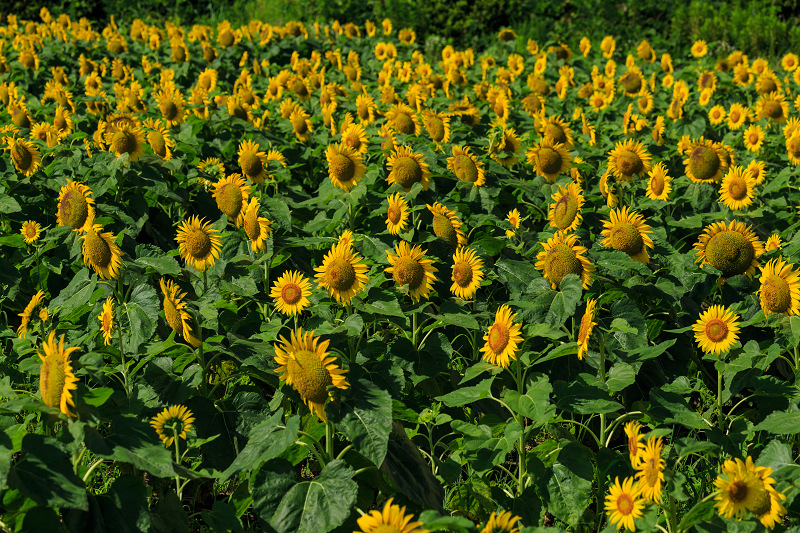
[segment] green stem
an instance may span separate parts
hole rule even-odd
[[[179,451],[179,436],[177,430],[176,423],[173,423],[172,428],[173,435],[175,443],[175,462],[179,465],[181,461],[181,457]],[[180,476],[176,475],[175,479],[176,483],[176,493],[180,501],[182,498],[182,488],[180,482]]]
[[[718,415],[718,424],[720,429],[724,431],[722,407],[723,376],[722,372],[718,370],[717,383],[717,395],[716,399]]]
[[[523,493],[526,471],[525,428],[525,418],[521,415],[516,416],[518,422],[521,427],[521,431],[518,443],[518,473],[517,492],[518,496]],[[516,370],[516,379],[518,387],[518,394],[524,395],[524,385],[522,375],[522,362],[517,359]]]
[[[125,352],[123,347],[122,334],[121,328],[118,322],[116,327],[120,353],[121,362],[123,378],[123,384],[126,395],[126,398],[130,399],[130,389],[128,380],[127,363],[125,356]]]
[[[326,453],[330,461],[334,459],[334,434],[335,432],[333,424],[329,420],[326,424]]]
[[[207,291],[207,269],[203,271],[203,295],[204,297]]]
[[[417,314],[416,312],[412,314],[412,342],[414,346],[415,350],[417,347],[417,340],[418,336],[417,325]]]
[[[600,344],[599,359],[599,376],[602,382],[605,383],[605,345],[607,337],[607,333],[603,338]],[[606,413],[600,413],[600,430],[599,441],[601,446],[605,445],[607,426]]]
[[[85,484],[86,484],[94,470],[102,464],[105,460],[105,459],[100,458],[102,459],[98,459],[90,465],[87,471],[84,475],[82,479]]]

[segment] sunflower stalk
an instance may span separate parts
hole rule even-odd
[[[335,458],[334,453],[334,441],[335,429],[333,423],[327,420],[326,425],[326,454],[328,458],[328,461],[332,461]]]
[[[515,417],[521,429],[521,431],[517,446],[518,450],[517,496],[520,496],[525,488],[526,466],[525,431],[525,417],[520,414],[515,413]],[[524,388],[522,368],[522,361],[517,359],[515,380],[517,384],[518,392],[520,396],[524,395]]]
[[[179,449],[179,434],[177,428],[177,422],[173,421],[171,428],[173,434],[175,446],[175,462],[179,465],[181,462],[181,457]],[[175,478],[176,486],[176,493],[179,500],[182,500],[182,488],[180,481],[180,476],[176,474]]]
[[[600,343],[599,350],[599,377],[604,385],[605,383],[605,347],[608,336],[611,332],[607,332],[603,337]],[[599,442],[602,446],[606,443],[607,421],[605,413],[600,413],[600,427]]]

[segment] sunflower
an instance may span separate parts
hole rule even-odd
[[[418,302],[421,297],[428,298],[433,284],[437,279],[434,273],[438,271],[433,265],[434,260],[425,257],[426,252],[418,244],[411,248],[407,242],[402,241],[395,245],[394,255],[390,250],[386,250],[388,261],[392,265],[385,270],[386,274],[391,274],[396,283],[401,287],[407,286],[407,292],[414,302]]]
[[[613,248],[626,253],[634,260],[647,264],[650,258],[646,248],[653,248],[654,244],[649,235],[651,227],[645,223],[644,217],[640,214],[629,210],[628,206],[617,209],[612,209],[610,213],[610,221],[604,221],[604,228],[601,233],[603,246]]]
[[[567,122],[562,119],[558,114],[557,116],[544,117],[539,126],[539,132],[541,137],[550,139],[555,143],[559,143],[563,144],[566,150],[571,150],[574,146],[574,141],[572,131]]]
[[[461,181],[471,182],[476,186],[481,186],[485,184],[485,172],[483,163],[478,160],[476,156],[472,154],[470,147],[456,145],[452,147],[452,156],[447,158],[448,167],[456,176]]]
[[[661,499],[661,491],[664,480],[664,476],[663,472],[665,465],[665,461],[661,456],[663,448],[662,438],[649,438],[647,443],[639,455],[637,463],[633,466],[637,471],[635,476],[638,480],[638,488],[645,503],[654,502],[658,503]]]
[[[47,316],[46,307],[40,306],[44,300],[45,294],[44,290],[39,290],[31,299],[24,309],[19,315],[21,318],[21,323],[17,330],[17,334],[20,339],[24,339],[26,337],[31,317],[38,306],[41,309],[39,314],[40,318],[44,321]],[[44,310],[44,318],[42,318],[43,315],[41,310]]]
[[[753,204],[754,196],[754,184],[750,175],[742,166],[733,166],[728,172],[722,182],[720,192],[720,200],[728,209],[737,210],[745,208]]]
[[[114,300],[112,297],[108,297],[103,305],[101,314],[97,316],[100,321],[104,339],[104,344],[107,346],[111,344],[112,336],[114,325]]]
[[[297,315],[310,305],[308,298],[311,294],[311,285],[309,280],[298,271],[288,271],[279,277],[273,284],[270,295],[273,299],[276,309],[283,314],[289,316]]]
[[[60,142],[61,135],[58,129],[54,126],[46,122],[41,122],[32,126],[30,134],[32,139],[38,139],[48,145],[48,147],[52,147],[57,146]]]
[[[667,170],[663,162],[657,162],[649,174],[650,178],[647,189],[646,194],[647,197],[654,200],[668,200],[673,187],[671,184],[672,178],[667,175]]]
[[[356,114],[362,124],[368,125],[375,121],[377,108],[374,99],[370,96],[366,94],[360,94],[356,100]]]
[[[751,227],[737,221],[732,221],[727,225],[723,222],[713,223],[707,227],[694,246],[697,255],[696,262],[700,262],[701,266],[707,263],[721,271],[723,279],[742,274],[752,277],[758,264],[757,260],[764,252],[763,245],[758,239]]]
[[[250,193],[250,187],[241,175],[234,173],[218,181],[214,185],[214,190],[213,195],[220,210],[232,221],[241,226],[242,219],[244,214],[243,208],[247,203]]]
[[[749,113],[747,108],[740,103],[732,104],[728,113],[728,127],[732,130],[738,130],[744,125]]]
[[[727,158],[722,148],[718,145],[709,140],[701,138],[690,143],[687,150],[687,157],[684,161],[686,175],[694,182],[700,183],[713,181],[720,182],[724,173],[728,168]]]
[[[38,240],[40,236],[41,232],[41,225],[37,222],[32,220],[28,220],[23,223],[20,231],[23,237],[26,244],[31,244]]]
[[[314,131],[308,115],[302,108],[296,108],[289,117],[292,127],[298,141],[305,143],[310,140],[310,133]]]
[[[788,104],[785,97],[782,93],[776,91],[761,95],[756,105],[756,114],[759,119],[766,118],[773,122],[780,123],[786,122],[789,111]]]
[[[63,135],[67,135],[71,133],[74,126],[69,111],[64,106],[58,105],[54,114],[53,123],[54,127]]]
[[[459,248],[467,243],[467,239],[464,232],[461,228],[462,224],[456,211],[451,210],[442,204],[437,202],[432,206],[427,203],[427,208],[433,215],[433,220],[432,225],[435,235],[448,241],[453,248]]]
[[[596,299],[589,299],[586,305],[586,309],[583,316],[582,316],[577,339],[578,349],[577,357],[582,361],[588,350],[588,343],[595,325],[598,325],[595,321],[595,312],[597,301]]]
[[[185,107],[185,100],[181,92],[173,87],[156,92],[153,96],[159,106],[163,118],[169,127],[179,125],[184,121]]]
[[[713,305],[706,311],[701,313],[696,323],[692,326],[695,333],[695,340],[706,355],[712,353],[716,355],[729,351],[738,339],[739,324],[738,320],[739,316],[734,314],[721,305]]]
[[[796,166],[800,164],[800,132],[797,132],[787,139],[785,144],[787,151],[787,153],[790,163]]]
[[[400,193],[395,192],[387,198],[389,204],[386,223],[389,234],[396,235],[405,230],[408,224],[409,212],[409,208],[407,203]]]
[[[129,160],[134,162],[139,160],[144,152],[144,145],[145,141],[143,131],[138,127],[132,126],[126,123],[121,123],[106,134],[105,142],[109,147],[109,151],[113,151],[118,158],[126,153],[129,155]]]
[[[409,148],[405,146],[400,146],[392,153],[387,162],[387,166],[389,173],[387,180],[390,184],[399,184],[406,192],[410,191],[412,186],[416,183],[421,183],[423,190],[428,190],[430,183],[430,178],[431,174],[424,157],[420,154],[414,152]]]
[[[211,224],[195,215],[181,222],[175,239],[179,246],[180,253],[185,262],[202,273],[214,265],[216,258],[220,256],[221,240],[216,229],[211,228]]]
[[[594,271],[594,267],[585,255],[587,249],[578,244],[578,237],[574,235],[568,235],[560,232],[541,245],[545,248],[537,256],[536,269],[543,271],[544,277],[550,281],[553,288],[556,288],[566,274],[573,273],[581,277],[583,288],[588,289],[593,280],[592,275]]]
[[[772,472],[772,468],[768,467],[755,467],[752,461],[752,458],[748,456],[745,463],[746,468],[757,476],[763,484],[769,499],[763,497],[757,501],[755,506],[748,508],[759,520],[766,528],[773,529],[775,525],[781,521],[781,518],[788,512],[780,502],[786,499],[785,495],[775,490],[773,486],[775,481],[773,478],[769,477]]]
[[[193,333],[192,328],[190,324],[193,320],[187,309],[187,304],[185,301],[186,293],[180,291],[178,286],[172,281],[166,281],[162,277],[159,282],[161,290],[164,296],[163,305],[166,321],[173,331],[182,336],[188,343],[194,347],[200,346],[201,342]]]
[[[635,531],[635,526],[634,519],[642,517],[645,502],[641,499],[641,495],[639,487],[634,485],[634,477],[627,478],[621,485],[617,476],[614,483],[605,499],[605,509],[611,523],[616,525],[617,529],[624,527],[631,531]]]
[[[423,118],[423,123],[429,135],[439,149],[441,149],[442,143],[450,143],[450,119],[445,115],[430,110],[426,110],[422,112]]]
[[[452,279],[453,283],[450,289],[454,295],[465,300],[470,300],[476,293],[481,284],[484,275],[482,270],[483,262],[481,258],[479,258],[474,250],[463,247],[456,251],[453,257]]]
[[[520,529],[516,525],[517,522],[521,520],[521,517],[513,515],[509,510],[499,513],[492,512],[486,524],[481,531],[481,533],[519,533]]]
[[[494,322],[482,339],[487,342],[479,351],[484,352],[483,359],[490,363],[503,368],[508,368],[511,359],[517,360],[518,345],[522,342],[521,323],[513,323],[517,313],[512,313],[508,305],[501,305],[496,313]]]
[[[641,142],[629,139],[627,140],[618,142],[613,150],[609,153],[608,166],[610,171],[621,182],[631,181],[633,174],[641,177],[649,173],[652,167],[651,162],[651,157]]]
[[[765,133],[760,125],[752,124],[743,132],[744,144],[748,151],[755,153],[759,153],[765,138]]]
[[[527,155],[528,163],[535,167],[537,174],[544,176],[549,183],[554,183],[559,174],[568,174],[572,164],[572,158],[562,143],[556,143],[549,137],[543,137],[540,141],[538,145],[528,150]]]
[[[152,119],[147,119],[143,125],[151,131],[147,131],[147,141],[154,154],[164,161],[168,161],[172,159],[172,149],[176,146],[170,136],[169,131],[166,127],[162,127],[158,122]]]
[[[410,135],[420,135],[422,130],[416,114],[412,108],[404,104],[400,103],[391,107],[386,114],[386,120],[395,132]]]
[[[368,152],[369,140],[367,136],[366,131],[363,125],[350,122],[343,125],[341,129],[341,144],[352,149],[354,151],[359,154],[365,154]],[[348,119],[350,116],[348,112]]]
[[[636,421],[630,421],[625,424],[624,429],[626,436],[626,443],[629,454],[631,465],[635,467],[638,463],[644,452],[645,446],[642,442],[643,437],[640,433],[641,424]]]
[[[322,265],[315,268],[317,283],[326,288],[330,296],[334,297],[337,302],[343,305],[349,305],[353,297],[364,288],[368,280],[366,273],[368,269],[367,265],[362,262],[362,258],[348,246],[336,244],[331,249],[324,257]]]
[[[103,227],[98,224],[92,224],[86,231],[83,236],[82,252],[85,264],[92,267],[103,279],[117,279],[120,273],[121,259],[122,253],[120,249],[114,241],[115,237],[112,232],[103,232]]]
[[[328,163],[328,175],[332,183],[337,187],[345,191],[349,191],[366,175],[366,168],[360,153],[344,143],[327,145],[326,156]]]
[[[266,218],[260,216],[260,200],[256,197],[251,197],[249,202],[242,207],[243,218],[241,220],[242,226],[251,242],[251,248],[255,253],[265,248],[267,239],[268,239],[272,230],[271,227],[272,222]]]
[[[633,65],[627,69],[625,73],[621,75],[618,81],[623,90],[624,94],[631,97],[635,97],[645,85],[645,80],[639,68]]]
[[[360,531],[355,533],[428,533],[428,530],[421,529],[422,522],[412,522],[413,516],[412,514],[405,515],[406,507],[402,507],[392,504],[394,498],[389,498],[384,506],[382,511],[373,510],[366,514],[360,517],[357,521]]]
[[[522,143],[513,128],[503,128],[497,137],[500,138],[493,139],[490,146],[489,155],[504,167],[509,168],[515,165],[519,160],[516,154],[522,149]]]
[[[769,252],[774,250],[778,250],[782,248],[782,242],[780,236],[776,234],[772,234],[765,242],[764,246],[765,252]]]
[[[581,210],[585,201],[580,186],[575,183],[570,183],[568,187],[559,186],[559,190],[551,197],[553,201],[549,207],[548,219],[550,226],[554,227],[559,231],[563,231],[568,232],[577,229],[580,224],[582,219]]]
[[[166,409],[151,419],[150,424],[155,430],[158,436],[168,449],[178,438],[187,439],[187,434],[192,428],[192,424],[195,420],[193,413],[186,407],[182,405],[174,405]]]
[[[715,481],[716,491],[716,506],[723,517],[741,519],[748,509],[762,508],[764,502],[769,500],[770,495],[761,476],[752,465],[752,460],[749,456],[746,462],[738,458],[726,460],[722,467],[721,472]]]
[[[703,40],[698,40],[694,42],[691,48],[691,54],[696,58],[700,58],[705,56],[708,52],[708,48],[707,43]]]
[[[252,139],[240,142],[238,149],[238,161],[243,174],[247,178],[256,183],[264,183],[266,176],[264,165],[267,161],[266,155],[263,151],[259,151],[259,146]]]
[[[710,109],[708,114],[709,122],[713,125],[718,125],[724,122],[726,118],[726,113],[724,107],[720,105],[715,105]]]
[[[59,409],[61,413],[69,417],[75,416],[68,407],[75,405],[71,391],[76,390],[78,380],[73,373],[69,358],[72,353],[80,348],[76,347],[69,347],[65,349],[64,342],[64,335],[61,336],[60,341],[56,344],[55,331],[51,331],[47,339],[42,346],[44,354],[37,353],[42,361],[40,375],[40,390],[43,402],[49,407]]]
[[[332,388],[347,389],[349,385],[344,376],[347,371],[336,365],[336,358],[330,355],[327,350],[330,340],[321,341],[314,337],[314,331],[303,332],[302,328],[292,331],[290,340],[280,336],[280,344],[274,344],[276,362],[281,365],[273,371],[280,374],[280,379],[295,389],[308,406],[323,422],[328,422],[323,408],[328,398],[334,399]]]
[[[765,314],[776,313],[790,315],[800,315],[800,272],[796,271],[793,264],[787,263],[780,258],[773,258],[764,266],[760,267],[761,275],[761,285],[758,292],[761,306]]]
[[[24,139],[19,139],[12,137],[7,137],[6,140],[7,145],[6,148],[10,153],[13,164],[18,171],[26,176],[30,176],[40,168],[40,164],[41,158],[39,150],[31,143]]]

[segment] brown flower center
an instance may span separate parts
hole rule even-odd
[[[731,484],[728,490],[728,495],[731,500],[738,503],[746,499],[748,492],[748,488],[747,483],[743,481],[738,480],[731,483]]]
[[[692,152],[689,162],[689,168],[695,178],[702,180],[709,180],[715,177],[721,165],[721,161],[716,151],[708,146],[701,145],[696,147]]]
[[[578,213],[578,200],[571,194],[564,194],[556,203],[553,213],[553,221],[557,229],[564,230],[572,225]]]
[[[40,375],[40,389],[43,401],[48,407],[59,408],[61,403],[61,398],[63,393],[66,380],[64,362],[54,355],[50,355],[43,360]]]
[[[401,256],[395,261],[393,273],[393,278],[400,286],[407,285],[410,291],[418,288],[424,283],[425,273],[424,267],[418,261],[411,257],[405,256]]]
[[[396,205],[391,205],[388,210],[387,215],[388,220],[393,224],[396,225],[400,222],[401,218],[401,208]]]
[[[409,134],[415,134],[415,125],[412,118],[408,114],[404,112],[398,112],[394,119],[394,128],[398,133]]]
[[[458,244],[458,236],[451,220],[443,214],[438,213],[434,215],[432,227],[436,236],[444,239],[448,241],[452,247],[456,247]]]
[[[633,512],[634,508],[634,502],[631,496],[627,493],[623,493],[618,496],[616,503],[616,507],[620,514],[625,515],[629,515]]]
[[[238,185],[231,183],[226,183],[216,189],[215,194],[217,204],[220,210],[229,217],[233,219],[238,216],[243,205],[243,197],[242,192]]]
[[[544,147],[538,150],[536,157],[536,161],[543,174],[557,174],[561,171],[562,163],[562,159],[560,154],[552,148]]]
[[[659,174],[654,174],[651,178],[649,186],[654,195],[658,196],[662,195],[665,187],[665,181],[663,177]]]
[[[443,141],[445,134],[445,130],[443,121],[439,118],[435,116],[429,116],[426,121],[426,128],[431,137],[434,141],[439,142]]]
[[[643,171],[644,165],[642,160],[638,154],[630,150],[626,150],[617,156],[617,162],[616,160],[617,167],[622,174],[626,176],[630,176],[634,174],[639,174]]]
[[[423,176],[422,170],[419,164],[414,158],[405,156],[395,158],[392,171],[395,181],[403,187],[406,191],[410,190],[412,185],[421,181]]]
[[[743,234],[736,231],[726,230],[718,233],[711,238],[706,245],[705,254],[708,262],[723,273],[724,278],[745,273],[755,257],[755,250],[753,246]]]
[[[69,189],[63,196],[59,205],[59,212],[62,223],[75,229],[81,228],[85,223],[89,213],[89,207],[85,197],[79,190]]]
[[[138,146],[138,142],[134,133],[129,131],[118,131],[114,133],[111,144],[112,149],[119,154],[127,153],[131,154],[135,152]]]
[[[292,353],[287,363],[287,369],[292,380],[293,385],[303,398],[316,404],[324,404],[328,397],[327,387],[333,384],[330,374],[317,354],[305,349],[301,349]]]
[[[263,164],[260,158],[256,156],[253,152],[248,150],[243,153],[240,157],[240,165],[243,171],[248,177],[252,178],[257,176],[263,172]]]
[[[719,342],[726,339],[729,331],[726,323],[722,320],[718,318],[710,319],[706,324],[705,331],[706,336],[713,342]]]
[[[479,175],[477,167],[472,159],[466,155],[461,154],[456,156],[455,156],[453,164],[455,176],[460,180],[475,183],[478,179]]]
[[[742,200],[747,197],[748,189],[746,180],[742,177],[738,177],[731,180],[728,185],[728,192],[729,196],[735,200]]]
[[[614,249],[625,252],[629,255],[634,255],[641,252],[644,242],[640,233],[634,225],[628,222],[619,222],[611,231],[611,242]]]
[[[20,143],[14,143],[11,151],[11,155],[14,163],[20,171],[27,171],[33,163],[33,156],[31,152],[27,147]]]
[[[295,283],[286,283],[281,290],[281,298],[283,302],[289,305],[293,305],[299,302],[302,296],[302,291],[300,287]]]
[[[189,255],[196,259],[202,259],[208,256],[212,248],[212,243],[208,234],[203,230],[194,228],[190,228],[186,236],[186,250],[188,251]]]
[[[509,343],[510,337],[510,333],[507,327],[503,324],[494,323],[489,331],[488,340],[488,345],[494,354],[498,354],[502,353]]]
[[[462,288],[467,288],[472,283],[473,277],[473,269],[466,261],[460,261],[453,266],[452,277],[453,281]]]
[[[566,133],[563,128],[559,125],[555,123],[548,123],[544,130],[544,137],[551,139],[555,143],[560,143],[564,144],[567,142],[567,138]]]
[[[328,265],[326,272],[327,281],[331,288],[339,292],[347,291],[356,283],[356,273],[352,264],[346,259],[342,257],[335,257]]]
[[[355,175],[355,171],[356,169],[355,164],[351,158],[343,154],[336,154],[330,159],[329,167],[331,175],[340,181],[345,183],[351,181]]]
[[[762,304],[765,308],[765,312],[786,313],[790,310],[792,302],[791,296],[790,287],[784,278],[778,275],[770,275],[767,279],[762,281],[761,290],[761,296]]]
[[[83,246],[83,252],[89,263],[94,266],[99,267],[105,267],[111,262],[112,256],[111,250],[107,242],[94,230],[89,230],[86,234]]]
[[[558,285],[566,274],[570,273],[574,273],[580,276],[583,271],[583,267],[574,250],[566,244],[561,243],[555,245],[548,251],[544,261],[544,271],[548,279],[553,283]]]
[[[166,157],[167,153],[166,141],[161,133],[156,131],[148,132],[148,141],[151,148],[156,155],[163,159]]]
[[[291,122],[293,126],[294,131],[298,134],[302,135],[308,132],[308,125],[305,118],[301,115],[298,114],[291,118]]]

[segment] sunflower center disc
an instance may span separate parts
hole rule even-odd
[[[734,481],[730,486],[728,491],[728,495],[732,501],[737,502],[743,501],[747,497],[748,489],[747,483],[742,481]]]
[[[219,208],[222,212],[231,218],[236,218],[239,214],[243,204],[243,200],[241,191],[239,187],[232,183],[226,183],[217,189],[216,194],[216,201]]]
[[[326,272],[329,284],[334,290],[341,291],[347,291],[353,286],[356,280],[356,273],[354,267],[347,259],[340,257],[336,257],[330,262]]]
[[[800,135],[794,135],[786,144],[787,151],[791,153],[792,155],[796,157],[800,155]]]
[[[252,106],[255,102],[255,98],[252,93],[252,92],[246,90],[239,93],[239,95],[240,99],[245,103]]]
[[[176,119],[178,115],[178,107],[172,100],[160,103],[160,109],[164,118],[169,121]]]
[[[541,103],[539,99],[533,94],[529,94],[523,101],[524,106],[529,113],[534,113],[538,112],[541,108]]]
[[[243,225],[248,238],[252,241],[257,240],[261,234],[261,227],[258,221],[258,209],[248,209],[245,216]]]
[[[763,109],[766,115],[770,118],[775,120],[779,119],[783,116],[783,112],[782,107],[778,101],[774,100],[769,100],[764,103]]]
[[[754,146],[758,143],[760,139],[759,136],[758,132],[754,131],[749,134],[748,139],[749,143]]]
[[[618,496],[617,501],[617,508],[621,515],[630,515],[634,508],[634,503],[630,495],[623,493]]]
[[[344,144],[349,147],[357,151],[361,148],[361,141],[359,136],[356,132],[350,131],[344,139]]]
[[[426,128],[434,141],[440,142],[444,139],[445,133],[444,124],[442,120],[437,117],[429,117],[426,123]]]
[[[257,176],[263,171],[263,165],[261,159],[256,156],[252,151],[245,151],[240,157],[240,165],[245,174],[250,177]]]
[[[643,163],[639,155],[629,150],[620,154],[617,158],[617,166],[622,174],[629,176],[642,173],[643,167]]]
[[[121,154],[124,153],[133,153],[137,147],[137,139],[133,133],[125,131],[117,131],[114,135],[112,141],[112,148],[117,152]]]
[[[166,143],[162,133],[153,131],[148,133],[148,141],[152,149],[158,156],[162,158],[166,157]]]
[[[281,290],[281,298],[286,304],[290,305],[294,305],[300,300],[302,296],[302,292],[300,288],[297,284],[293,283],[286,283]]]
[[[66,129],[67,125],[67,123],[63,115],[59,114],[57,114],[54,120],[54,126],[60,131],[62,131]]]
[[[33,157],[30,151],[23,144],[16,143],[11,151],[12,159],[18,168],[23,171],[27,171],[31,166],[33,161]]]
[[[651,458],[647,460],[646,465],[644,471],[644,477],[646,484],[650,487],[655,487],[658,481],[658,476],[659,470],[656,461],[656,459],[651,457]]]
[[[196,259],[203,259],[210,253],[212,246],[211,240],[205,231],[198,229],[191,229],[186,236],[186,248],[191,256]]]
[[[725,339],[728,334],[728,326],[723,320],[716,318],[710,320],[706,325],[705,332],[708,338],[713,342],[717,343]]]
[[[488,344],[493,353],[497,354],[501,354],[508,344],[510,339],[509,330],[504,324],[494,324],[491,328],[488,337]]]
[[[750,266],[756,254],[752,244],[740,232],[727,230],[716,234],[707,242],[705,253],[707,259],[710,264],[722,272],[725,278],[744,273]]]
[[[791,296],[789,284],[780,276],[776,275],[772,275],[762,282],[761,290],[762,296],[762,300],[767,308],[765,311],[777,313],[787,313],[791,306]]]
[[[394,266],[393,277],[399,286],[408,285],[409,291],[414,290],[420,287],[424,281],[425,271],[423,266],[416,260],[410,257],[398,257]]]
[[[35,59],[31,52],[26,50],[21,54],[20,59],[21,63],[28,68],[34,68],[35,64]]]
[[[573,249],[565,244],[557,244],[549,250],[545,259],[545,273],[550,281],[558,285],[565,275],[569,273],[574,273],[580,276],[583,271],[582,266]]]
[[[622,251],[630,255],[634,255],[640,252],[644,246],[644,242],[637,228],[628,222],[619,222],[611,231],[611,239],[613,248],[617,250]]]
[[[547,138],[549,137],[553,142],[558,143],[566,144],[567,140],[566,133],[560,125],[551,123],[546,126],[544,130],[544,137]]]
[[[708,180],[713,178],[716,174],[721,164],[720,159],[716,151],[709,147],[705,146],[698,146],[693,151],[690,157],[689,167],[695,178],[702,180]]]
[[[42,398],[45,404],[50,407],[56,408],[60,407],[61,398],[64,388],[66,379],[64,367],[64,363],[56,357],[52,355],[43,360],[40,377],[40,389],[42,394]]]
[[[171,328],[177,333],[182,334],[183,330],[183,322],[179,311],[176,307],[172,299],[165,297],[163,304],[166,319]]]
[[[537,161],[543,173],[548,174],[556,174],[560,172],[562,164],[562,160],[558,152],[551,148],[547,147],[540,149],[537,155]]]
[[[112,256],[110,248],[107,242],[94,231],[91,230],[87,232],[84,243],[84,251],[91,264],[100,267],[105,267],[110,263]]]
[[[773,80],[768,78],[761,81],[761,85],[758,91],[761,94],[767,94],[773,92],[777,90],[777,86]]]
[[[553,220],[556,226],[559,230],[563,230],[572,225],[578,212],[578,203],[574,197],[570,194],[566,194],[558,200],[555,206]]]
[[[737,110],[733,110],[732,112],[731,110],[729,117],[731,122],[736,123],[738,122],[741,116],[740,112]]]
[[[628,437],[628,448],[630,456],[634,456],[638,455],[639,447],[638,449],[639,441],[636,435]]]
[[[456,247],[458,244],[458,235],[451,221],[447,216],[436,213],[434,216],[432,225],[436,236],[449,241],[452,247]]]
[[[473,271],[471,266],[467,263],[462,261],[455,264],[453,268],[452,277],[456,284],[463,288],[467,288],[471,284],[473,277]]]
[[[405,190],[409,190],[413,184],[422,181],[422,169],[416,160],[407,156],[397,157],[394,163],[392,172],[394,173],[395,181],[401,185]]]
[[[401,218],[401,209],[397,206],[393,205],[388,208],[387,217],[390,222],[395,225],[399,223]]]
[[[369,107],[365,105],[362,105],[357,107],[357,113],[360,119],[365,121],[369,119]]]
[[[661,175],[654,175],[650,181],[650,188],[655,195],[659,196],[663,194],[665,184],[664,179]]]
[[[400,112],[395,117],[394,122],[394,126],[395,130],[399,133],[408,134],[414,134],[415,130],[415,126],[413,121],[411,117],[406,113]]]
[[[455,156],[454,165],[454,172],[459,180],[473,183],[477,181],[478,177],[478,170],[475,164],[470,157],[462,154]]]
[[[579,344],[583,343],[586,339],[588,335],[588,331],[591,323],[591,318],[588,314],[584,314],[581,320],[578,336],[578,342]]]
[[[638,93],[641,88],[642,84],[641,78],[634,73],[626,73],[621,80],[621,83],[626,92],[630,94],[634,93]]]
[[[735,200],[742,200],[746,198],[748,190],[747,185],[744,179],[735,179],[730,182],[728,188],[728,192],[731,197]]]
[[[766,514],[770,511],[771,507],[771,497],[768,491],[764,490],[759,490],[753,500],[752,506],[748,508],[754,515],[759,516]]]
[[[348,182],[354,178],[356,169],[354,162],[347,156],[343,154],[335,154],[331,159],[329,168],[333,176],[341,182]]]
[[[294,130],[298,134],[304,134],[308,131],[308,127],[305,118],[301,115],[296,115],[295,117],[291,118],[291,120]]]
[[[230,30],[226,30],[220,37],[220,44],[225,48],[230,47],[234,42],[235,38],[233,34]]]
[[[291,90],[295,93],[299,95],[301,91],[305,91],[305,85],[300,78],[296,78],[292,81],[291,86]]]
[[[233,108],[232,106],[230,114],[235,117],[247,121],[248,117],[246,110],[238,103],[234,103]]]

